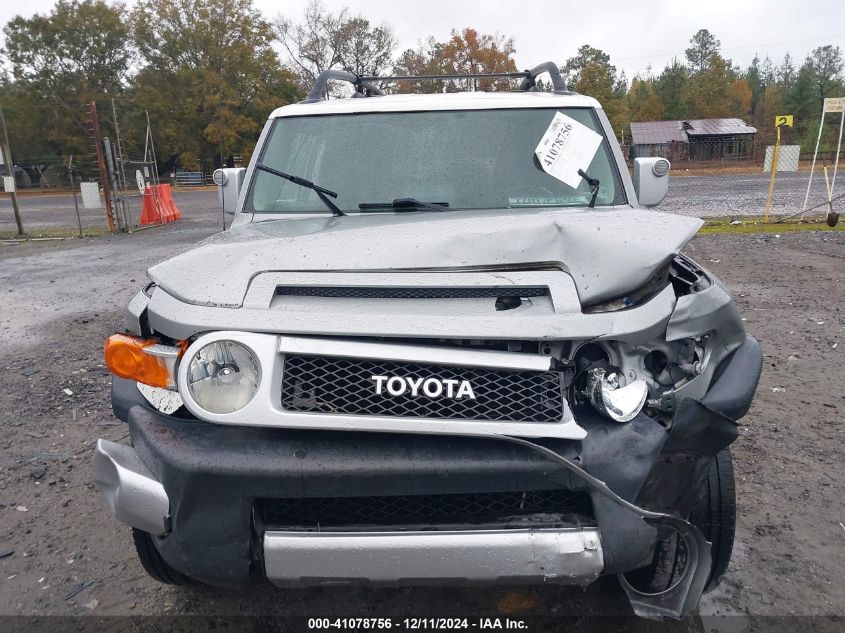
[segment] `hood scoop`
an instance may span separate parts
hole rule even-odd
[[[455,299],[488,298],[498,299],[504,297],[516,299],[549,296],[548,287],[534,286],[475,287],[400,287],[378,286],[278,286],[275,293],[280,296],[323,297],[361,299]]]

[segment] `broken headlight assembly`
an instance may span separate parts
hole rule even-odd
[[[569,401],[576,405],[589,405],[606,417],[617,422],[629,422],[642,410],[652,417],[669,424],[675,409],[676,394],[691,382],[706,372],[714,342],[713,331],[670,340],[662,338],[640,344],[618,341],[589,342],[576,347],[563,364],[570,363]],[[713,281],[697,264],[683,255],[677,255],[666,266],[659,270],[642,286],[622,297],[585,307],[584,313],[596,313],[622,311],[648,301],[670,284],[678,300],[711,289]],[[694,329],[709,322],[698,315],[699,323],[693,325]],[[692,388],[699,396],[700,388]],[[684,395],[694,395],[688,389]],[[700,382],[710,380],[705,376]]]
[[[613,372],[609,374],[602,368],[594,368],[588,371],[584,394],[598,412],[614,421],[623,423],[632,420],[642,409],[648,396],[648,386],[644,380],[636,380],[623,387],[619,383],[617,373]]]
[[[642,410],[655,419],[671,416],[675,407],[675,392],[703,373],[709,359],[709,334],[700,337],[668,342],[663,340],[643,345],[635,345],[619,341],[590,342],[579,347],[573,353],[569,397],[574,406],[589,406],[608,419],[621,423],[629,422]]]

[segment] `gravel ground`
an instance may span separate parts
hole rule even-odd
[[[713,217],[755,215],[764,215],[770,180],[770,173],[697,175],[691,176],[683,175],[683,171],[679,170],[679,175],[670,175],[669,193],[659,209],[666,212],[698,217]],[[802,209],[809,179],[809,172],[778,173],[771,208],[772,215],[784,215],[796,213]],[[807,207],[810,208],[827,201],[827,197],[823,177],[815,173],[811,186]],[[825,215],[827,207],[814,210],[814,216]],[[834,205],[841,210],[844,201],[840,200]],[[837,190],[842,193],[841,187]]]
[[[171,227],[122,236],[0,248],[0,352],[3,362],[0,396],[0,615],[290,614],[312,616],[452,613],[543,615],[629,613],[615,579],[606,579],[587,589],[534,588],[458,589],[328,589],[289,592],[266,588],[244,595],[208,589],[190,590],[160,586],[146,576],[135,557],[128,529],[112,519],[91,480],[91,454],[97,438],[126,441],[127,427],[112,418],[108,394],[109,378],[101,364],[104,337],[121,328],[122,306],[142,283],[146,267],[214,231],[209,223],[189,220]],[[757,397],[733,450],[738,480],[739,523],[734,557],[723,585],[703,600],[699,614],[750,614],[750,629],[767,630],[774,621],[765,616],[845,615],[845,522],[842,412],[845,407],[842,376],[845,365],[842,311],[845,306],[845,235],[838,233],[799,233],[782,236],[718,235],[695,238],[686,250],[730,286],[752,334],[762,342],[765,354],[764,371]],[[712,622],[691,618],[673,627],[680,631],[713,630]],[[826,619],[815,630],[842,630]],[[615,622],[594,629],[620,630]],[[628,630],[638,630],[639,623],[628,621]]]

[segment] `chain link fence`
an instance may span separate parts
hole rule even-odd
[[[97,234],[109,230],[104,210],[102,196],[93,195],[101,189],[96,148],[93,142],[78,138],[66,141],[66,149],[58,150],[45,139],[43,143],[20,142],[29,135],[17,133],[17,127],[27,124],[27,113],[14,111],[7,106],[3,113],[4,135],[0,142],[5,141],[6,131],[18,144],[10,143],[10,152],[0,152],[0,176],[3,176],[0,197],[0,238],[25,236],[34,237],[60,237],[70,235]],[[71,113],[74,120],[84,121],[88,113],[84,105],[73,106]]]
[[[39,153],[31,152],[26,143],[11,144],[12,168],[0,157],[0,239],[46,239],[107,234],[118,231],[132,232],[141,228],[164,223],[173,216],[162,213],[162,201],[170,201],[170,186],[183,187],[196,192],[210,186],[210,175],[204,172],[173,172],[160,179],[152,127],[144,110],[132,102],[106,99],[73,108],[74,117],[84,122],[76,137],[62,142],[51,140],[42,145],[52,147]],[[5,118],[12,123],[26,121],[26,117],[7,108]],[[15,201],[5,187],[11,184],[6,175],[14,177]],[[212,203],[209,216],[213,217],[218,206]]]
[[[25,147],[13,147],[14,175],[21,224],[27,236],[44,238],[104,234],[116,230],[132,231],[146,224],[142,220],[144,186],[159,184],[154,144],[143,110],[131,102],[104,100],[97,102],[101,154],[98,154],[90,105],[80,105],[80,115],[88,116],[90,136],[82,151],[58,148],[53,154],[30,154]],[[700,217],[723,217],[736,218],[765,215],[767,211],[774,219],[801,215],[805,205],[808,217],[821,218],[845,205],[845,173],[834,183],[832,168],[825,183],[824,167],[834,165],[836,147],[823,144],[809,190],[812,153],[802,152],[798,142],[806,132],[791,130],[786,132],[779,148],[775,181],[769,202],[774,145],[764,140],[770,136],[713,138],[645,147],[626,145],[622,149],[630,164],[634,156],[664,156],[672,162],[668,196],[658,208],[667,212]],[[0,194],[0,239],[20,237],[10,195]],[[209,187],[206,170],[168,173],[163,182],[195,190]],[[7,167],[0,164],[0,176],[6,175]],[[218,206],[212,200],[210,211]]]
[[[803,153],[799,144],[781,144],[778,149],[777,168],[773,187],[771,168],[774,157],[774,145],[747,141],[738,141],[727,139],[668,144],[664,147],[651,148],[648,152],[639,151],[638,155],[664,156],[672,162],[668,196],[658,208],[667,212],[706,218],[715,217],[737,218],[752,216],[764,216],[767,210],[774,218],[801,215],[807,197],[807,217],[822,218],[829,212],[828,193],[823,171],[824,166],[828,166],[828,181],[832,184],[835,150],[820,152],[817,160],[815,174],[810,185],[811,153]],[[840,174],[832,194],[834,208],[842,205],[841,192],[845,191],[845,174]],[[630,157],[635,153],[628,147],[626,155]]]
[[[46,238],[104,234],[110,230],[106,209],[97,150],[90,121],[90,107],[80,103],[71,108],[67,118],[81,122],[76,137],[65,139],[61,142],[45,139],[38,143],[21,142],[20,138],[31,138],[31,134],[22,134],[17,127],[26,125],[27,117],[25,112],[17,112],[7,106],[4,113],[4,121],[9,125],[9,135],[18,143],[10,142],[11,162],[0,158],[0,175],[14,178],[14,197],[9,190],[12,183],[10,178],[4,178],[0,195],[0,238]]]

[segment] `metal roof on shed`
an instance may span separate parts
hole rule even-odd
[[[688,120],[692,129],[687,129],[688,136],[714,135],[724,135],[753,134],[757,132],[756,128],[746,125],[740,118],[724,118],[720,119]]]
[[[655,121],[653,122],[632,122],[630,125],[632,143],[637,145],[650,144],[664,144],[674,141],[687,142],[687,138],[680,121]]]
[[[688,142],[688,137],[703,136],[715,136],[753,134],[757,132],[756,128],[746,125],[740,118],[724,118],[722,119],[707,119],[699,120],[673,121],[635,122],[630,123],[632,144],[638,145],[665,144],[672,142]]]

